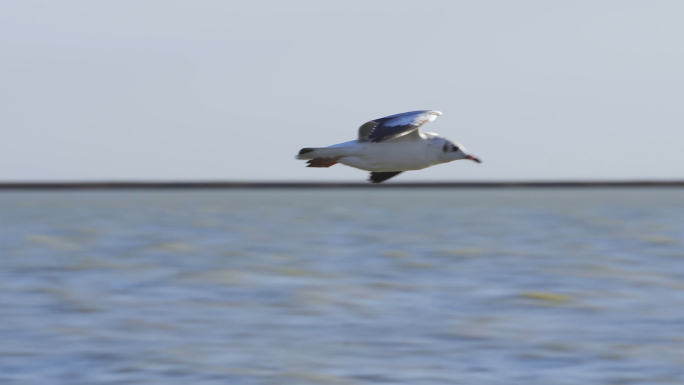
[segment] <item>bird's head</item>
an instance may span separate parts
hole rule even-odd
[[[471,160],[478,163],[482,162],[476,157],[468,153],[468,151],[459,143],[450,141],[445,139],[441,149],[443,151],[439,156],[447,162],[456,160],[465,159]]]

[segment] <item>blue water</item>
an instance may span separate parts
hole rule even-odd
[[[0,193],[0,384],[481,384],[684,384],[684,189],[578,190],[263,190],[189,192]]]

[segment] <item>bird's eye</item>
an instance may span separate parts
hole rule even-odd
[[[460,149],[456,146],[453,146],[452,149],[453,152],[455,152],[459,150]]]

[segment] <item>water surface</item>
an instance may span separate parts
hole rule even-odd
[[[126,192],[0,193],[0,384],[375,384],[684,384],[684,189],[574,190],[363,190],[256,190],[196,192]]]

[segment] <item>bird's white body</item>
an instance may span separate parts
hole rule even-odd
[[[434,110],[423,110],[394,115],[367,122],[359,128],[359,139],[321,148],[303,148],[296,159],[309,160],[309,167],[329,167],[338,163],[371,172],[371,182],[379,183],[405,171],[418,170],[460,159],[469,159],[480,163],[478,159],[468,154],[463,146],[433,133],[424,133],[419,129],[422,125],[435,119],[442,113]]]
[[[341,150],[337,154],[344,155],[336,162],[358,169],[375,172],[420,170],[432,166],[450,161],[440,157],[445,140],[436,134],[430,133],[424,133],[416,131],[416,135],[412,134],[387,141],[378,143],[351,141],[334,145],[326,148]],[[334,153],[330,154],[335,157]]]

